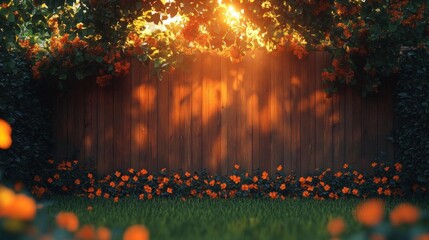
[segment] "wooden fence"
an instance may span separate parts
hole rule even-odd
[[[258,168],[272,171],[281,163],[286,171],[294,170],[299,174],[306,174],[317,168],[340,168],[346,162],[358,169],[367,170],[372,161],[382,153],[387,160],[393,159],[393,147],[386,137],[393,129],[393,100],[392,87],[383,86],[377,96],[361,98],[359,91],[346,88],[331,97],[326,97],[320,76],[322,69],[330,64],[328,56],[321,52],[312,53],[302,61],[289,54],[269,55],[257,52],[255,58],[246,58],[237,64],[216,56],[204,55],[198,56],[195,62],[187,64],[184,69],[164,77],[161,81],[150,75],[152,70],[136,61],[132,62],[129,76],[105,88],[96,87],[95,81],[89,81],[56,98],[54,136],[56,143],[56,159],[78,159],[87,167],[97,167],[100,174],[131,167],[138,169],[144,168],[151,171],[157,171],[161,169],[196,171],[207,169],[210,173],[225,174],[230,173],[235,163],[250,171]]]

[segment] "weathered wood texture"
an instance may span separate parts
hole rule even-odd
[[[374,159],[381,156],[387,159],[393,159],[393,145],[386,139],[393,127],[393,96],[391,87],[383,87],[377,96],[361,98],[358,91],[347,88],[340,89],[339,93],[328,98],[323,91],[323,85],[320,77],[322,68],[329,65],[328,55],[321,52],[312,53],[301,61],[288,54],[269,55],[257,52],[255,58],[245,58],[241,63],[233,63],[224,58],[208,55],[198,56],[196,60],[187,64],[184,71],[179,70],[164,77],[161,81],[151,75],[151,69],[133,59],[129,75],[107,87],[101,88],[92,83],[85,83],[57,97],[54,137],[56,141],[56,157],[62,159],[79,159],[85,167],[96,167],[101,174],[121,169],[133,168],[157,171],[165,167],[170,170],[198,171],[205,169],[214,174],[229,174],[236,162],[248,171],[259,169],[272,171],[281,163],[286,172],[294,171],[298,174],[306,174],[317,168],[339,168],[346,162],[358,169],[366,170]]]

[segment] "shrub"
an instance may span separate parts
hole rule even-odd
[[[404,54],[401,63],[403,68],[397,82],[396,105],[396,116],[398,120],[398,125],[395,136],[395,141],[397,145],[397,159],[404,164],[404,177],[413,184],[414,183],[425,185],[429,185],[429,89],[429,53],[423,50],[420,51],[410,51]]]
[[[44,101],[42,101],[42,96],[49,96],[38,84],[31,79],[31,72],[28,63],[17,53],[11,53],[4,50],[0,51],[0,117],[7,121],[12,127],[12,133],[13,143],[10,149],[6,150],[0,150],[0,170],[6,179],[13,180],[25,180],[31,175],[31,171],[38,168],[39,164],[45,161],[50,156],[49,151],[51,135],[50,130],[50,111]]]

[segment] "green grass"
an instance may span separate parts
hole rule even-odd
[[[106,226],[112,229],[120,229],[137,223],[146,225],[151,233],[151,239],[247,239],[328,239],[329,237],[326,231],[326,223],[333,217],[341,216],[347,221],[347,232],[357,231],[360,227],[354,222],[352,212],[359,200],[339,200],[335,201],[299,200],[288,199],[284,201],[274,201],[267,199],[237,199],[227,200],[217,199],[213,200],[209,199],[200,200],[194,199],[183,201],[176,199],[157,199],[150,201],[140,201],[134,198],[121,199],[118,203],[102,199],[91,200],[73,197],[56,197],[47,209],[48,214],[52,216],[51,220],[59,211],[72,211],[77,214],[82,224],[93,224],[101,226]],[[409,201],[426,210],[429,210],[429,203],[418,199]],[[405,200],[387,200],[388,209]],[[89,205],[93,206],[93,211],[86,210]]]

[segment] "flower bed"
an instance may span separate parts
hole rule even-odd
[[[149,173],[145,168],[140,170],[130,169],[125,172],[116,171],[115,173],[104,176],[98,176],[91,172],[86,172],[79,170],[78,161],[64,161],[57,163],[50,159],[49,162],[53,167],[45,176],[35,175],[31,193],[40,198],[45,194],[66,193],[91,198],[104,198],[116,201],[123,197],[136,196],[142,200],[157,197],[201,198],[205,197],[214,198],[231,198],[235,197],[284,199],[288,197],[295,198],[334,199],[356,197],[362,198],[388,196],[403,196],[411,193],[405,191],[401,179],[402,166],[399,162],[394,164],[372,163],[372,173],[367,175],[354,170],[347,164],[343,165],[343,170],[334,172],[329,168],[323,171],[316,171],[312,176],[298,177],[294,175],[286,175],[283,171],[283,167],[279,165],[276,172],[270,176],[267,171],[257,171],[251,174],[242,169],[239,165],[235,165],[231,175],[222,177],[209,175],[204,171],[200,173],[179,172],[169,175],[164,167],[158,174]],[[413,193],[426,193],[427,189],[423,186],[415,185],[411,187]]]

